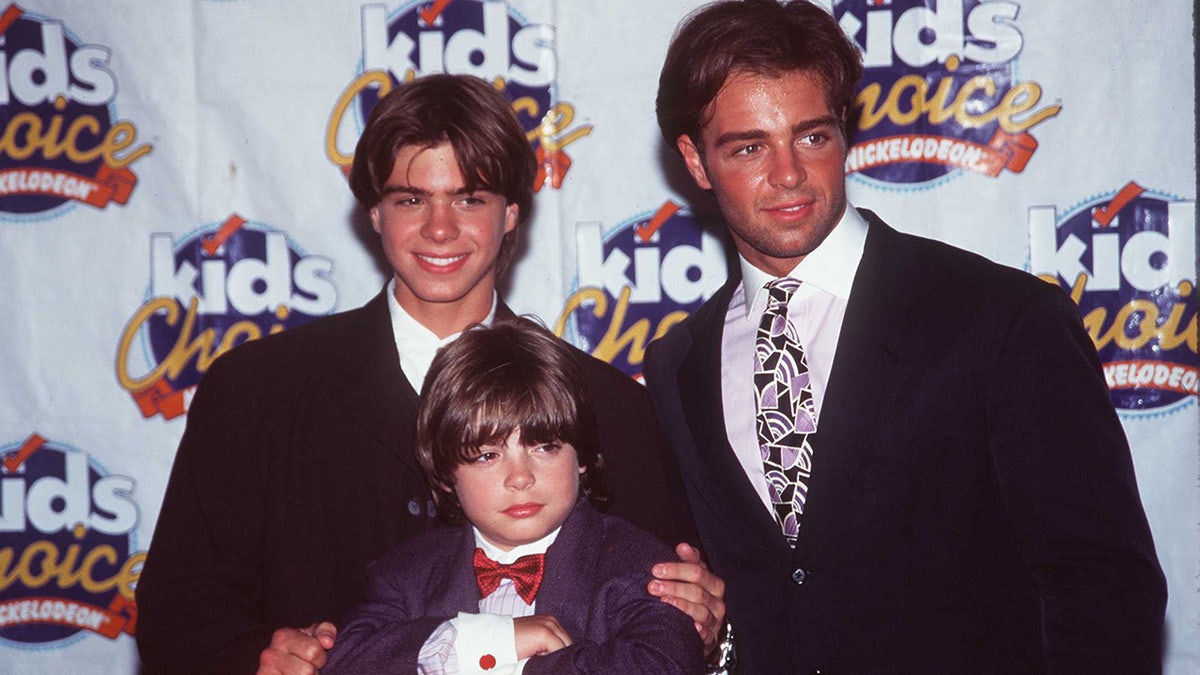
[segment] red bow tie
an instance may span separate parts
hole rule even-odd
[[[473,559],[473,565],[481,597],[486,597],[496,590],[503,578],[511,579],[517,592],[526,604],[532,605],[534,599],[542,581],[544,568],[544,554],[524,555],[511,564],[501,564],[489,558],[481,548],[476,548]]]

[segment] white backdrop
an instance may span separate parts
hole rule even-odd
[[[0,553],[0,673],[137,672],[132,591],[152,532],[192,388],[214,355],[246,339],[365,302],[384,282],[372,239],[341,172],[377,88],[411,72],[449,70],[502,79],[547,166],[518,262],[506,281],[506,299],[517,312],[537,314],[571,340],[637,375],[645,342],[695,307],[724,281],[725,257],[711,200],[695,192],[659,137],[652,112],[657,72],[674,26],[695,0],[436,0],[425,4],[272,0],[100,1],[26,0],[0,9]],[[843,0],[830,7],[867,54],[866,107],[848,166],[851,199],[903,230],[935,237],[1058,282],[1074,297],[1100,351],[1133,451],[1144,503],[1169,583],[1167,672],[1200,674],[1200,462],[1198,458],[1193,17],[1188,1],[1100,0],[1086,4],[990,0]]]

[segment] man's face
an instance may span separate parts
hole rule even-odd
[[[412,317],[441,336],[456,332],[469,324],[483,319],[490,309],[495,282],[495,267],[503,236],[517,225],[518,208],[498,193],[482,190],[468,191],[451,145],[444,143],[433,147],[405,146],[398,153],[378,205],[371,209],[370,215],[396,279],[395,295],[399,303]]]
[[[501,444],[482,446],[478,455],[457,467],[454,473],[454,489],[466,517],[489,542],[504,550],[536,541],[546,536],[564,522],[575,504],[579,490],[579,477],[583,470],[579,465],[576,451],[570,443],[522,444],[518,428]]]
[[[776,77],[740,71],[730,76],[709,106],[710,120],[701,128],[699,143],[684,134],[676,142],[691,175],[701,188],[713,190],[739,253],[754,266],[776,276],[784,276],[823,241],[842,216],[846,206],[844,166],[846,147],[836,112],[831,109],[819,79],[802,71],[791,71]]]

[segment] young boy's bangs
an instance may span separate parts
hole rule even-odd
[[[456,435],[460,461],[465,461],[477,455],[483,446],[502,445],[514,430],[520,430],[519,442],[529,445],[560,441],[574,444],[580,436],[578,425],[580,413],[570,392],[560,391],[550,382],[528,382],[523,391],[506,385],[512,382],[498,377],[496,382],[484,383],[478,405],[473,408]]]
[[[496,320],[490,328],[472,328],[440,351],[431,364],[422,392],[417,419],[415,454],[427,476],[439,509],[451,522],[462,515],[453,488],[455,470],[477,457],[485,446],[502,446],[514,431],[520,429],[520,443],[530,445],[555,442],[570,443],[575,449],[580,467],[584,468],[580,481],[580,492],[601,507],[606,500],[598,480],[602,465],[599,449],[597,423],[580,367],[570,347],[547,330],[525,319],[509,318]]]

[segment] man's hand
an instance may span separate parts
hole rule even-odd
[[[548,654],[573,644],[570,636],[553,615],[534,615],[525,617],[517,618],[513,620],[517,659],[523,659],[538,655]]]
[[[337,633],[336,626],[329,622],[319,622],[302,629],[288,628],[280,628],[273,633],[270,646],[261,652],[258,675],[316,675],[326,662],[327,653],[334,645]]]
[[[682,562],[666,562],[655,565],[651,570],[655,579],[648,584],[648,592],[682,611],[693,619],[695,627],[703,642],[707,654],[716,647],[719,634],[724,622],[726,608],[724,600],[725,583],[710,572],[701,560],[699,551],[684,542],[676,546],[676,552]]]

